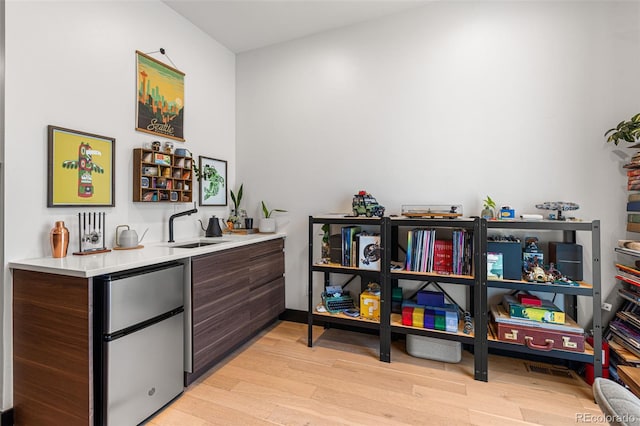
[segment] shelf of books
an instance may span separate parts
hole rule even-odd
[[[624,384],[624,379],[620,377],[618,366],[627,366],[636,367],[640,366],[640,269],[634,266],[630,266],[622,263],[615,264],[617,270],[615,278],[620,281],[621,286],[618,290],[618,295],[623,301],[614,318],[609,324],[605,337],[609,345],[609,374],[612,379]],[[640,257],[640,253],[632,254],[634,250],[617,248],[616,251],[635,257]]]
[[[636,157],[640,157],[640,153],[636,153],[630,163],[624,166],[627,170],[627,175],[628,179],[627,186],[627,190],[629,191],[626,212],[627,210],[627,221],[626,230],[629,232],[640,232],[640,193],[636,191],[640,191],[640,160]]]

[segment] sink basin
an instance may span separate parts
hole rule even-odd
[[[173,248],[195,248],[207,246],[215,244],[221,243],[224,241],[219,241],[215,242],[197,242],[180,245],[170,246]]]

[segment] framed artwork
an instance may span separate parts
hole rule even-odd
[[[48,192],[47,207],[90,206],[115,206],[114,192],[115,174],[115,139],[79,131],[48,125]]]
[[[204,206],[227,206],[227,161],[201,156],[199,156],[199,205]]]
[[[139,51],[136,51],[137,65],[137,87],[136,130],[184,142],[184,73],[161,62]]]

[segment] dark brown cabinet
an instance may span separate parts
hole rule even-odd
[[[204,255],[192,258],[192,342],[193,372],[186,374],[185,381],[188,385],[242,344],[255,335],[255,333],[274,320],[285,310],[284,265],[284,239],[277,239]]]
[[[90,285],[88,279],[21,270],[13,270],[13,364],[14,416],[16,424],[33,425],[41,424],[76,425],[93,425],[92,377],[91,346],[92,309]]]

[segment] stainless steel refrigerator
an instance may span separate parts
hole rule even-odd
[[[159,266],[139,269],[98,277],[94,281],[94,328],[95,343],[94,364],[95,424],[114,426],[137,425],[155,413],[183,392],[184,304],[183,264],[167,263]]]

